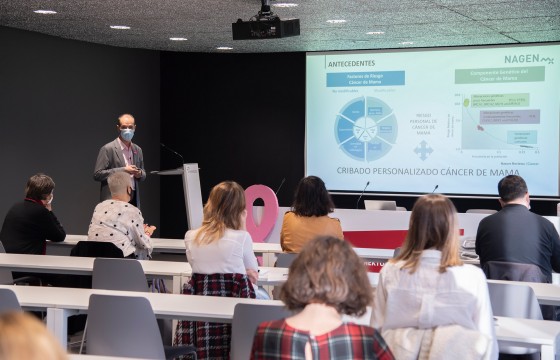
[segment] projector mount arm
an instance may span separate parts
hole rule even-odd
[[[251,20],[261,21],[262,20],[277,20],[278,16],[273,13],[270,9],[270,0],[261,0],[262,6],[261,4],[261,9]]]

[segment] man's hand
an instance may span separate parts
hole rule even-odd
[[[134,165],[129,165],[124,168],[126,172],[132,175],[137,178],[140,178],[142,175],[142,170]]]

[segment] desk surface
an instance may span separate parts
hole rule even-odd
[[[496,335],[499,341],[506,342],[510,342],[513,344],[538,344],[555,346],[556,339],[560,332],[560,322],[541,320],[523,319],[503,317],[495,317],[495,323]]]
[[[151,238],[153,246],[155,252],[185,253],[185,246],[184,239],[155,238]],[[87,241],[87,235],[67,235],[65,241],[61,242],[48,242],[48,247],[72,247],[80,241]],[[283,252],[279,243],[253,243],[253,248],[255,253],[278,253]]]
[[[185,253],[185,245],[183,239],[156,238],[152,238],[154,252]],[[355,248],[356,253],[361,257],[365,258],[388,259],[393,257],[394,249],[388,249]],[[279,243],[253,243],[253,249],[255,253],[281,253],[283,252]],[[67,235],[65,242],[48,242],[48,247],[72,247],[79,241],[83,241],[87,240],[87,235]]]
[[[282,305],[282,301],[246,299],[205,296],[193,296],[166,294],[116,291],[88,289],[78,289],[23,286],[0,286],[0,288],[9,288],[14,291],[22,307],[34,309],[41,308],[52,308],[83,312],[87,312],[90,294],[102,294],[122,296],[140,296],[148,299],[157,317],[182,320],[192,320],[224,322],[231,322],[235,305],[239,303],[251,303],[267,305]],[[496,333],[498,341],[512,344],[542,346],[547,346],[555,350],[556,339],[560,333],[560,322],[496,317]]]
[[[83,275],[92,275],[94,258],[65,256],[47,255],[11,254],[0,253],[0,267],[8,268],[14,271],[66,274]],[[177,276],[192,272],[190,264],[183,262],[157,261],[147,260],[139,260],[146,275],[152,277],[164,277]]]
[[[55,308],[59,309],[76,310],[82,312],[87,312],[90,294],[101,294],[123,296],[136,296],[148,298],[157,317],[172,319],[231,323],[235,305],[239,303],[252,303],[268,305],[281,305],[282,301],[274,300],[262,300],[207,296],[192,296],[176,294],[167,294],[89,289],[25,286],[14,286],[0,285],[0,288],[9,288],[14,291],[22,307],[36,309]]]
[[[14,271],[45,273],[81,275],[92,275],[93,267],[94,258],[65,256],[45,255],[13,254],[0,253],[0,268],[5,268]],[[138,260],[141,265],[147,277],[163,277],[168,278],[186,276],[192,275],[192,269],[189,263],[185,262],[142,260]],[[260,267],[259,278],[258,285],[278,285],[287,279],[288,268],[282,268]]]

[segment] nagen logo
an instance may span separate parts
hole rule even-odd
[[[506,55],[504,59],[505,64],[506,63],[537,63],[548,62],[548,64],[554,64],[554,58],[552,57],[542,57],[538,54],[523,54],[521,55]]]

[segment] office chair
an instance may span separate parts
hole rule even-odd
[[[137,260],[129,259],[97,258],[94,261],[92,277],[92,288],[97,289],[146,292],[149,292],[148,283],[141,264]]]
[[[11,289],[0,288],[0,312],[13,311],[20,311],[22,310],[16,295]]]
[[[19,277],[15,279],[13,277],[12,271],[7,269],[0,269],[0,285],[35,285],[42,286],[42,280],[35,276],[27,276]],[[5,249],[1,241],[0,244],[0,253],[6,253]]]
[[[275,266],[275,267],[288,268],[289,268],[291,264],[297,256],[299,254],[295,253],[278,253],[277,256],[277,260]]]
[[[543,320],[541,310],[538,301],[534,292],[530,286],[526,285],[495,283],[488,282],[488,287],[493,314],[497,316]],[[534,354],[539,350],[514,346],[507,346],[499,345],[499,352],[505,354]]]
[[[278,253],[277,256],[277,260],[274,267],[289,268],[294,260],[297,256],[299,254],[295,253]],[[277,299],[279,295],[281,286],[274,286],[273,290],[272,291],[273,298]]]
[[[278,305],[244,304],[239,304],[235,305],[232,326],[232,331],[230,360],[245,360],[250,358],[251,350],[255,332],[261,322],[265,321],[281,319],[291,316],[291,312],[283,306]]]
[[[148,300],[142,297],[116,296],[92,294],[90,298],[88,312],[87,353],[92,355],[122,357],[129,357],[143,359],[171,359],[183,355],[192,354],[196,360],[196,348],[191,346],[164,347],[154,312]]]
[[[96,258],[94,261],[92,276],[92,284],[91,288],[98,289],[128,291],[149,292],[148,284],[143,270],[140,264],[137,260],[120,258]],[[80,355],[82,353],[85,340],[89,331],[89,315],[84,325],[84,331],[79,351]]]

